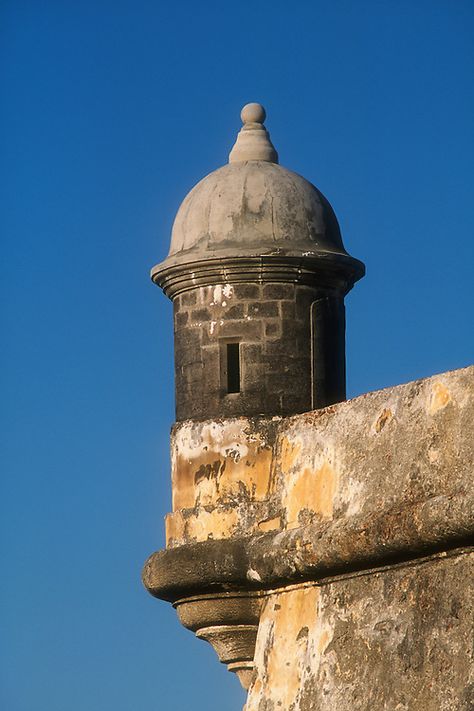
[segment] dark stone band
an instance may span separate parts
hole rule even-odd
[[[182,292],[201,286],[207,286],[222,283],[246,283],[283,282],[322,287],[336,290],[343,295],[349,291],[355,282],[365,275],[365,267],[362,262],[348,255],[329,253],[321,253],[313,256],[271,255],[240,257],[224,257],[169,265],[169,259],[153,267],[151,274],[152,281],[160,286],[168,297],[172,299]]]

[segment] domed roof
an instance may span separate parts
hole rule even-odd
[[[168,260],[178,261],[206,258],[211,256],[276,254],[297,255],[327,251],[344,251],[337,220],[329,203],[313,185],[300,176],[272,162],[250,160],[231,163],[213,172],[198,183],[187,196],[179,209],[174,223]]]
[[[247,104],[241,114],[243,125],[229,157],[229,164],[213,172],[201,180],[188,194],[179,209],[173,225],[170,249],[167,259],[152,270],[152,279],[162,284],[161,273],[173,267],[177,268],[218,259],[288,258],[302,260],[327,259],[332,257],[341,264],[341,259],[352,274],[352,283],[364,273],[363,265],[350,257],[344,249],[337,220],[329,203],[316,187],[299,175],[279,165],[277,153],[263,124],[265,112],[260,104]]]

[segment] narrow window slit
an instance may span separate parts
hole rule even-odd
[[[240,378],[240,343],[227,343],[227,393],[239,393],[241,389]]]

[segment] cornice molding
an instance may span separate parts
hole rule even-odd
[[[298,256],[278,254],[213,258],[202,260],[176,263],[169,259],[155,266],[151,271],[151,279],[163,289],[164,293],[171,299],[184,292],[194,288],[225,283],[251,283],[280,282],[322,287],[345,294],[351,289],[355,282],[366,273],[363,263],[345,254],[321,253],[310,256],[302,255]]]

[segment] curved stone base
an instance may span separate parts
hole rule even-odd
[[[238,592],[231,593],[211,594],[181,599],[174,603],[181,623],[187,628],[195,632],[196,636],[209,642],[213,647],[220,661],[227,665],[228,670],[236,673],[243,687],[247,690],[252,679],[257,632],[262,602],[260,593]]]

